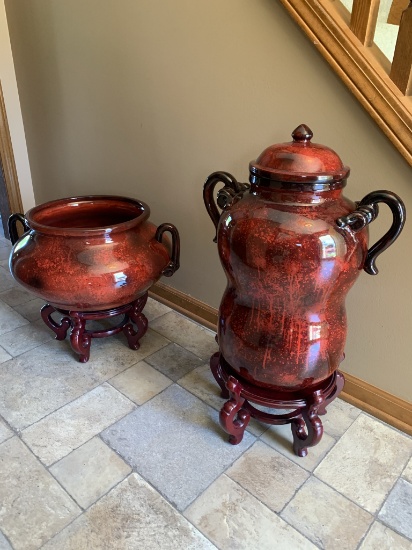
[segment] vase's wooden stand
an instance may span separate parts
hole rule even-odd
[[[49,304],[42,307],[41,312],[42,319],[49,328],[55,332],[57,340],[64,340],[70,328],[70,342],[73,349],[79,356],[79,361],[83,363],[88,362],[90,355],[91,338],[101,338],[111,336],[121,332],[125,334],[130,348],[136,350],[140,347],[139,341],[147,331],[148,325],[147,319],[142,312],[148,297],[148,292],[133,302],[119,307],[108,310],[90,312],[74,311],[69,311],[56,308]],[[105,330],[88,330],[86,327],[86,321],[97,321],[112,318],[123,314],[123,319],[116,325]],[[63,315],[59,324],[50,316],[56,311]]]
[[[344,385],[344,377],[339,371],[335,371],[331,376],[316,386],[300,392],[281,392],[259,387],[239,378],[238,374],[225,360],[218,351],[211,357],[210,364],[211,370],[222,391],[222,397],[228,399],[220,411],[220,423],[222,427],[229,435],[229,442],[233,444],[240,443],[251,417],[261,422],[273,425],[291,424],[291,428],[293,436],[293,449],[296,455],[302,457],[307,455],[307,448],[316,445],[321,440],[323,433],[323,425],[318,415],[326,414],[326,407],[338,396]],[[253,406],[250,402],[273,409],[291,410],[291,412],[274,414],[264,412]]]

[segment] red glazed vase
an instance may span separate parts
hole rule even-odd
[[[313,134],[307,126],[302,125],[293,132],[293,141],[268,147],[250,166],[250,184],[240,184],[227,172],[214,172],[207,180],[204,187],[205,205],[217,230],[217,242],[220,259],[227,278],[227,286],[220,305],[218,327],[218,341],[222,360],[231,366],[238,380],[276,392],[304,392],[316,387],[335,372],[343,358],[347,327],[345,308],[345,297],[362,269],[371,274],[377,274],[375,262],[378,255],[396,239],[404,225],[405,209],[401,199],[388,191],[374,191],[357,204],[342,196],[349,170],[336,153],[327,147],[310,142]],[[378,202],[387,203],[393,214],[393,223],[388,232],[368,251],[368,225],[378,215]],[[217,196],[217,206],[213,198],[216,184],[224,184]],[[218,205],[224,210],[220,214]]]
[[[10,269],[15,279],[24,287],[56,308],[83,312],[109,310],[133,302],[145,293],[162,275],[171,276],[179,267],[179,234],[172,224],[162,224],[157,228],[149,221],[150,209],[144,202],[117,196],[83,196],[52,201],[33,208],[24,217],[20,214],[13,214],[9,221],[9,232],[14,245],[10,258]],[[16,228],[17,221],[22,223],[26,232],[19,239]],[[172,246],[167,238],[164,243],[164,232],[172,233]]]

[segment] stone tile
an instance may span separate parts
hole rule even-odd
[[[247,550],[251,549],[268,550],[291,550],[316,549],[314,545],[240,486],[223,474],[193,503],[189,506],[184,515],[221,550]]]
[[[127,476],[131,472],[131,468],[117,455],[97,437],[95,437],[52,466],[50,471],[80,506],[87,508]]]
[[[7,246],[3,246],[1,247],[0,248],[0,260],[8,260],[9,258],[11,249]]]
[[[209,364],[208,364],[197,367],[179,380],[178,384],[186,389],[215,409],[220,410],[225,402],[225,400],[221,396],[221,391],[212,374]]]
[[[309,471],[313,471],[316,467],[324,458],[336,443],[335,439],[324,433],[320,442],[316,446],[308,448],[308,453],[306,457],[300,457],[294,454],[293,449],[293,438],[290,424],[285,425],[272,426],[261,436],[261,440],[266,443],[291,460],[303,468]]]
[[[5,362],[12,358],[11,355],[6,352],[4,348],[0,346],[0,364]],[[3,338],[2,336],[2,340],[3,342]]]
[[[238,445],[233,446],[223,439],[218,424],[217,413],[194,396],[177,385],[172,385],[163,392],[102,433],[103,439],[130,464],[164,496],[181,511],[195,498],[256,440],[253,436],[246,433],[242,442]]]
[[[130,550],[211,550],[215,548],[212,544],[137,474],[132,474],[42,548],[46,550],[81,550],[85,549]]]
[[[172,311],[169,307],[161,303],[154,299],[149,297],[145,306],[143,312],[147,319],[148,319],[149,323],[160,316]]]
[[[333,401],[327,408],[327,414],[320,417],[324,427],[324,431],[333,437],[338,438],[342,436],[344,432],[348,429],[360,414],[361,410],[338,398]]]
[[[398,477],[401,473],[412,451],[412,439],[368,416],[361,414],[346,432],[316,470],[315,475],[370,512],[375,513],[379,508]]]
[[[178,381],[179,385],[183,387],[217,410],[220,411],[226,400],[221,397],[221,391],[211,372],[209,364],[206,364],[199,367],[190,372]],[[268,425],[263,424],[251,418],[246,430],[254,435],[259,436],[268,429]]]
[[[0,443],[8,439],[14,435],[13,433],[6,425],[3,421],[4,420],[0,419]]]
[[[3,364],[0,370],[0,413],[15,429],[22,429],[33,423],[96,386],[100,383],[100,378],[93,368],[96,361],[96,357],[84,365],[76,362],[65,342],[53,341],[49,344],[44,344]]]
[[[144,361],[142,361],[124,371],[108,382],[134,402],[139,405],[144,403],[162,391],[172,383],[171,380],[153,368]]]
[[[305,482],[310,474],[267,445],[258,441],[247,451],[226,471],[226,475],[238,483],[275,512],[279,512],[290,500],[294,495],[297,489]]]
[[[106,383],[94,389],[29,427],[22,432],[22,437],[25,442],[40,459],[44,464],[49,465],[59,460],[131,411],[134,407],[133,403],[112,387]]]
[[[412,483],[412,457],[403,472],[402,477],[403,477],[408,481],[411,483]]]
[[[28,320],[23,317],[6,304],[0,301],[0,335],[2,335],[17,328],[29,324]]]
[[[78,507],[56,481],[36,459],[18,438],[14,437],[0,445],[0,461],[2,474],[0,478],[0,500],[1,504],[0,519],[0,528],[12,544],[15,550],[34,550],[38,548],[73,520],[81,512]]]
[[[204,361],[184,348],[174,343],[171,343],[146,359],[146,361],[175,382],[195,368],[201,366]]]
[[[398,532],[412,540],[412,484],[403,479],[399,479],[384,504],[379,514],[379,519],[384,523]]]
[[[137,350],[129,350],[126,339],[123,334],[119,334],[119,342],[134,356],[134,360],[133,364],[142,360],[166,346],[170,344],[170,340],[153,330],[149,329],[145,335],[140,341],[140,348]],[[103,339],[94,339],[92,346],[96,343],[107,342],[114,339],[112,338],[105,338]],[[93,346],[92,348],[91,354],[93,351]]]
[[[6,538],[0,530],[0,550],[13,550],[11,545],[9,543]]]
[[[2,335],[1,341],[2,346],[10,355],[15,357],[36,347],[47,341],[53,340],[54,334],[45,325],[42,320],[41,320],[28,324],[13,330]]]
[[[7,266],[3,267],[4,266],[0,266],[0,292],[7,290],[11,288],[19,286],[18,285],[18,284],[14,279],[9,271],[8,267]],[[8,262],[8,259],[4,259],[5,262]]]
[[[113,377],[170,342],[151,330],[143,337],[140,349],[136,351],[130,349],[122,342],[109,338],[97,339],[93,340],[90,361],[84,364],[78,362],[67,341],[60,342],[53,340],[2,364],[0,371],[0,414],[16,429],[23,429],[112,377]]]
[[[4,302],[12,307],[31,301],[35,298],[33,294],[27,291],[21,287],[15,287],[4,291],[0,293],[0,299]]]
[[[373,525],[358,550],[412,550],[412,542],[406,539],[380,523],[377,520]]]
[[[299,490],[281,514],[282,518],[301,532],[321,548],[333,550],[354,550],[367,531],[373,520],[373,516],[314,477],[311,477]]]
[[[154,320],[151,324],[151,328],[155,330],[164,336],[190,351],[205,361],[209,360],[212,354],[219,350],[215,339],[215,334],[211,331],[205,328],[177,313],[172,311]]]
[[[0,247],[3,248],[8,248],[9,250],[10,251],[12,247],[11,242],[3,236],[2,230],[1,229],[0,243]]]
[[[4,269],[8,270],[8,266],[9,262],[8,259],[4,259],[6,260],[0,260],[0,267],[4,268]]]
[[[35,298],[35,299],[13,307],[14,310],[31,322],[41,319],[40,309],[45,305],[45,301],[39,298]]]

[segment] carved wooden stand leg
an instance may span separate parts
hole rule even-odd
[[[70,342],[73,349],[79,356],[79,361],[83,363],[88,362],[90,355],[91,338],[101,338],[110,336],[123,331],[127,339],[130,348],[136,350],[140,348],[139,340],[143,337],[147,330],[148,326],[148,322],[142,311],[147,301],[148,294],[146,293],[132,303],[109,310],[105,310],[92,312],[68,311],[55,308],[51,304],[46,304],[41,310],[41,315],[46,325],[54,331],[58,340],[64,340],[70,327]],[[102,320],[118,316],[123,314],[123,319],[116,325],[106,330],[88,330],[86,327],[86,322],[92,320]],[[50,316],[56,311],[64,315],[59,324]]]
[[[240,443],[251,417],[268,424],[273,425],[291,424],[293,439],[293,449],[296,455],[301,457],[306,456],[308,447],[314,446],[321,440],[323,433],[323,427],[319,415],[325,414],[327,405],[337,397],[344,385],[344,376],[338,371],[314,388],[312,393],[305,392],[302,396],[299,392],[280,392],[258,387],[244,380],[239,381],[237,372],[226,362],[220,353],[216,353],[211,358],[210,362],[211,370],[222,391],[222,396],[229,399],[223,406],[220,412],[220,422],[222,427],[229,435],[229,442],[233,444]],[[253,406],[251,402],[275,409],[285,409],[291,412],[275,414],[267,413]]]
[[[49,304],[45,304],[41,309],[41,316],[44,322],[50,329],[54,331],[56,335],[55,338],[58,340],[63,340],[66,338],[67,332],[71,325],[71,321],[69,317],[63,317],[58,325],[50,315],[57,310]]]
[[[229,377],[227,384],[227,388],[230,398],[223,406],[220,412],[220,422],[224,430],[230,435],[229,440],[230,443],[235,445],[241,442],[243,438],[244,432],[250,420],[250,413],[241,406],[245,403],[245,399],[241,397],[242,386],[235,378]]]
[[[86,330],[86,321],[79,312],[70,312],[73,324],[70,336],[70,341],[72,348],[79,356],[79,361],[83,363],[87,362],[90,356],[91,336]]]
[[[147,301],[148,295],[147,293],[135,301],[132,306],[131,310],[128,315],[130,319],[136,326],[136,330],[135,331],[132,322],[128,322],[123,326],[123,331],[128,341],[129,347],[134,350],[138,350],[140,346],[139,340],[144,336],[148,328],[148,321],[142,311]]]
[[[312,396],[313,402],[301,411],[301,415],[291,423],[291,427],[293,438],[293,449],[295,454],[301,457],[306,456],[308,452],[307,448],[315,445],[320,442],[323,434],[323,426],[321,421],[318,416],[318,410],[324,399],[320,390],[314,392]]]

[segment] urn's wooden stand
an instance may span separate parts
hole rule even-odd
[[[73,349],[79,356],[79,361],[85,364],[89,359],[91,342],[92,338],[101,338],[110,336],[123,331],[127,339],[130,348],[136,350],[140,347],[139,341],[147,331],[148,325],[147,319],[142,312],[149,294],[145,294],[133,302],[113,309],[91,312],[73,311],[69,311],[56,308],[49,304],[42,307],[41,314],[43,320],[47,326],[55,332],[57,340],[64,340],[70,327],[70,342]],[[123,319],[116,325],[105,330],[88,330],[86,327],[86,321],[94,321],[112,318],[123,314]],[[56,311],[65,316],[58,323],[50,316]]]
[[[293,436],[293,449],[296,455],[302,457],[307,455],[307,448],[316,445],[321,440],[323,433],[323,426],[319,416],[325,414],[327,405],[336,398],[344,386],[344,376],[338,371],[334,372],[330,377],[315,387],[305,392],[278,392],[253,385],[243,380],[239,380],[238,374],[225,360],[219,352],[211,357],[210,364],[211,370],[222,391],[222,398],[230,398],[223,406],[220,412],[220,423],[224,430],[230,435],[229,442],[233,444],[240,443],[251,417],[268,424],[275,425],[290,424]],[[291,409],[291,412],[276,414],[266,413],[254,407],[250,402],[274,409]]]

